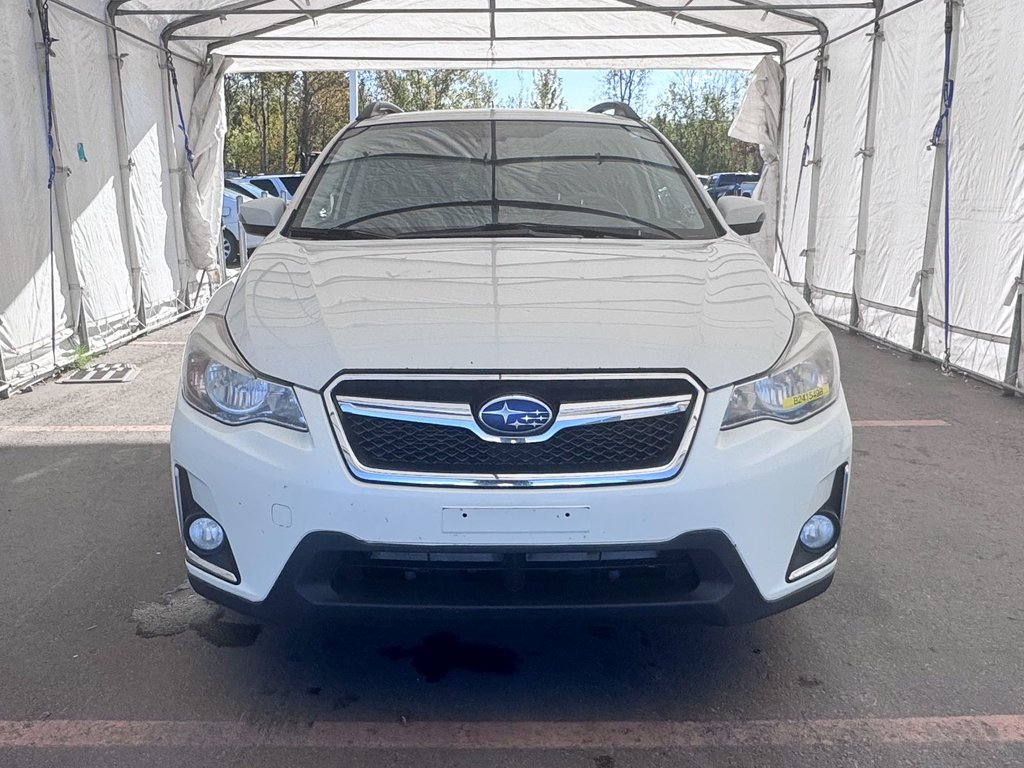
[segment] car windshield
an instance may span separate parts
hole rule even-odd
[[[350,129],[331,149],[290,222],[290,236],[313,238],[500,236],[558,236],[709,239],[722,234],[717,223],[702,202],[693,183],[660,138],[648,127],[587,121],[510,119],[462,119],[368,125]]]

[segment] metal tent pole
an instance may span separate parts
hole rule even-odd
[[[1021,271],[1004,303],[1005,306],[1014,305],[1013,322],[1004,377],[1004,383],[1009,386],[1005,389],[1007,394],[1014,394],[1018,384],[1024,384],[1024,378],[1021,374],[1021,358],[1024,353],[1024,260],[1022,260]]]
[[[869,225],[869,210],[872,174],[874,164],[878,98],[880,83],[880,70],[884,39],[884,35],[881,22],[878,18],[882,9],[882,2],[879,0],[876,9],[876,22],[871,34],[872,41],[868,96],[866,114],[864,144],[857,154],[863,158],[856,238],[854,250],[854,266],[850,321],[851,326],[860,328],[861,320],[860,298],[863,282]]]
[[[806,248],[804,252],[805,258],[804,283],[804,299],[813,306],[812,286],[814,281],[817,235],[817,226],[820,190],[821,164],[823,152],[824,133],[823,126],[829,78],[827,44],[821,47],[818,62],[818,84],[817,107],[815,117],[815,135],[813,151],[813,159],[807,162],[812,166],[809,194],[809,209]]]
[[[933,147],[933,168],[921,269],[914,281],[918,290],[918,304],[912,350],[916,352],[929,352],[927,328],[930,321],[930,308],[939,237],[939,224],[943,206],[943,195],[946,178],[945,156],[942,147],[948,140],[949,121],[945,119],[942,123],[942,132],[939,136],[939,143]],[[945,15],[946,31],[950,35],[949,66],[948,75],[949,81],[954,81],[956,76],[961,20],[961,0],[946,0]],[[941,90],[942,96],[941,105],[945,103],[946,83],[944,79]]]
[[[779,244],[782,228],[783,196],[784,187],[782,170],[783,166],[782,159],[788,148],[786,129],[787,114],[786,103],[788,84],[788,76],[785,64],[779,56],[782,75],[780,86],[780,107],[778,119],[778,139],[776,143],[775,180],[775,209],[774,230],[772,234],[772,249],[773,257],[771,266],[773,273],[778,274],[777,263],[782,251]]]
[[[10,395],[10,386],[7,380],[3,359],[3,353],[1,348],[0,351],[0,400],[8,399]]]
[[[121,183],[121,192],[119,200],[122,218],[122,233],[126,247],[129,265],[134,310],[141,327],[146,325],[146,317],[141,276],[141,266],[133,222],[133,211],[131,201],[131,176],[134,165],[128,144],[121,69],[124,61],[119,50],[116,27],[112,23],[107,28],[107,38],[114,116],[115,136]],[[108,9],[108,15],[114,9]]]
[[[64,165],[59,138],[59,134],[49,72],[49,59],[52,55],[48,24],[48,0],[34,0],[33,4],[40,24],[41,42],[37,43],[41,85],[46,103],[47,114],[46,119],[52,133],[51,150],[53,162],[52,194],[57,216],[57,228],[60,241],[65,269],[64,277],[68,287],[72,328],[80,344],[88,346],[89,340],[83,305],[83,293],[71,234],[72,228],[72,218],[67,189],[67,179],[70,175],[70,168]]]
[[[161,53],[159,57],[159,66],[163,73],[161,80],[162,93],[165,106],[166,150],[169,177],[173,202],[171,206],[174,230],[175,245],[178,251],[179,285],[179,303],[185,308],[191,307],[191,288],[195,272],[190,265],[185,238],[181,210],[183,199],[183,186],[180,174],[187,172],[187,164],[185,159],[178,156],[176,136],[177,128],[170,83],[170,73],[166,55]]]
[[[358,70],[350,70],[348,74],[349,80],[349,121],[354,122],[358,116],[359,108],[359,95]]]

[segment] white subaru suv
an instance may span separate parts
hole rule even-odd
[[[246,203],[246,216],[272,231],[240,276],[217,292],[188,340],[171,438],[174,487],[189,579],[197,592],[229,607],[270,620],[392,611],[648,611],[719,623],[750,622],[823,593],[833,578],[848,486],[852,434],[833,339],[796,292],[778,281],[742,237],[762,226],[764,205],[743,197],[724,197],[715,207],[671,143],[622,104],[602,104],[588,112],[492,110],[407,113],[378,102],[335,137],[288,207],[275,197]]]

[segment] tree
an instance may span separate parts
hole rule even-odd
[[[676,76],[663,96],[651,123],[663,133],[682,153],[696,173],[711,173],[725,171],[757,170],[761,165],[757,146],[729,138],[728,130],[739,106],[746,83],[746,73],[722,71],[713,73],[689,71]]]
[[[248,174],[294,172],[300,168],[299,156],[322,149],[329,139],[348,121],[348,84],[346,72],[299,72],[282,73],[256,73],[227,76],[225,83],[225,98],[227,110],[227,134],[225,144],[225,166]]]
[[[535,71],[534,76],[534,91],[532,107],[538,109],[566,109],[566,104],[562,92],[562,81],[556,70],[549,69]]]
[[[649,70],[637,69],[618,69],[607,71],[603,77],[605,98],[624,103],[630,106],[638,113],[643,113],[650,74]]]
[[[532,86],[532,82],[528,85],[522,70],[517,72],[518,86],[518,91],[513,95],[506,97],[502,105],[507,108],[514,109],[521,109],[528,108],[534,102],[535,98]]]
[[[366,89],[371,99],[388,101],[407,111],[464,108],[489,108],[495,105],[495,87],[493,81],[479,71],[467,70],[412,70],[408,71],[382,70],[374,73]]]

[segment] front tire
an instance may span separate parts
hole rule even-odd
[[[235,267],[239,265],[239,244],[237,239],[233,233],[226,229],[222,229],[222,248],[225,266]]]

